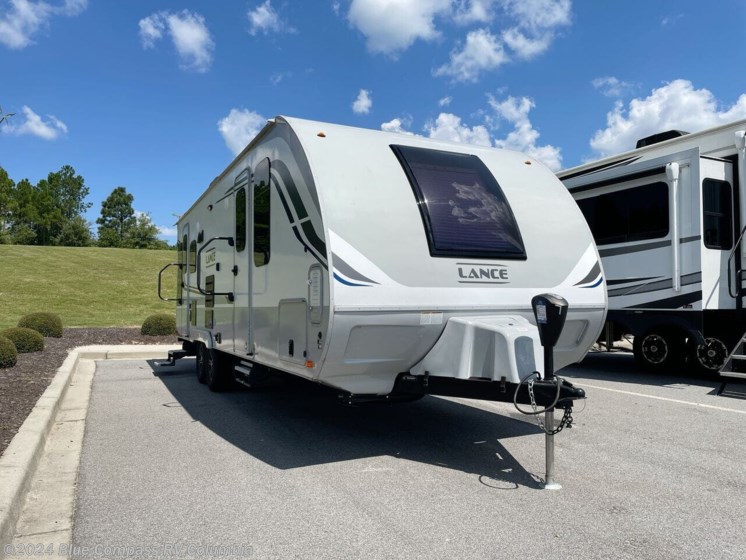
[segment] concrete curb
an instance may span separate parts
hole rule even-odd
[[[45,446],[46,440],[59,410],[60,404],[66,393],[71,379],[81,360],[144,359],[164,359],[174,346],[158,345],[136,345],[78,347],[71,351],[3,454],[0,458],[0,546],[0,558],[4,558],[3,547],[12,542],[17,522],[23,506],[25,497]]]

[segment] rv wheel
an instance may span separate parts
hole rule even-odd
[[[660,371],[667,370],[678,364],[682,361],[682,356],[683,340],[678,337],[673,333],[657,331],[652,331],[644,335],[634,338],[633,349],[636,360],[640,366],[649,371]]]
[[[720,370],[727,360],[729,352],[724,343],[719,339],[713,337],[705,339],[705,344],[696,346],[695,355],[700,366],[709,372],[716,373]]]
[[[225,390],[229,384],[229,379],[227,373],[227,368],[223,368],[225,360],[221,359],[221,352],[213,349],[207,351],[208,358],[206,362],[205,375],[205,381],[208,387],[212,391],[217,392]]]
[[[207,377],[206,379],[207,364],[206,362],[210,359],[208,350],[204,344],[198,344],[196,355],[196,368],[197,378],[199,382],[203,384],[206,383]]]

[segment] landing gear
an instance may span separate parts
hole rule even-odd
[[[696,345],[693,352],[694,362],[708,373],[717,374],[726,362],[729,354],[728,349],[724,343],[719,339],[714,337],[705,338],[705,343],[701,345]]]
[[[654,372],[670,370],[683,363],[684,338],[675,332],[667,331],[652,330],[642,336],[635,337],[633,345],[634,356],[637,362],[643,369]]]

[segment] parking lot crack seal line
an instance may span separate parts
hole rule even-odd
[[[746,411],[717,406],[671,398],[628,391],[597,386],[583,383],[583,387],[586,387],[600,390],[629,395],[664,401],[691,406],[741,414],[746,414]]]

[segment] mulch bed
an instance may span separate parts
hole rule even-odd
[[[141,336],[139,328],[65,328],[62,338],[45,338],[45,347],[43,351],[18,355],[18,362],[14,367],[0,370],[0,455],[2,454],[54,376],[58,368],[62,365],[70,350],[79,346],[95,345],[144,344],[171,344],[175,348],[180,347],[175,336]]]

